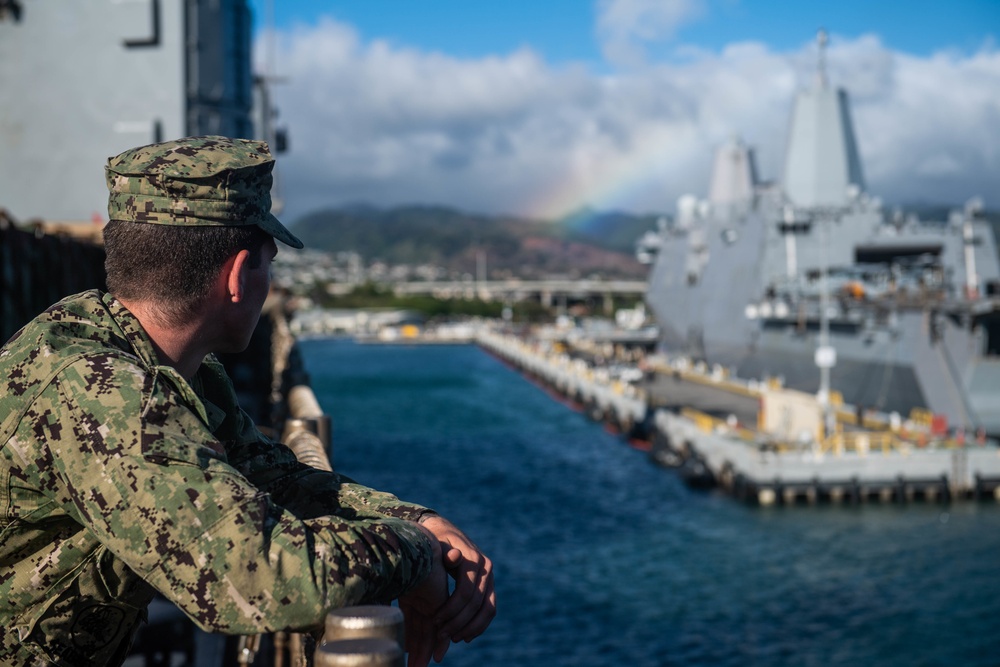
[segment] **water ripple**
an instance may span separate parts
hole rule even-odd
[[[1000,508],[988,504],[751,509],[719,494],[690,491],[672,475],[474,347],[362,347],[346,341],[307,341],[303,350],[319,399],[334,420],[334,465],[358,480],[436,508],[465,528],[495,560],[500,613],[488,633],[469,645],[454,646],[444,663],[453,667],[498,665],[603,667],[607,666],[716,665],[747,667],[861,665],[951,665],[992,666],[1000,664]]]

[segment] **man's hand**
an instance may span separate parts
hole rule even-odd
[[[444,641],[469,641],[482,634],[496,615],[496,602],[492,563],[466,535],[448,520],[435,514],[421,519],[419,525],[426,529],[441,542],[444,566],[456,582],[455,590],[445,604],[436,611],[433,619],[438,627],[438,639]]]
[[[428,529],[418,525],[427,534],[433,549],[432,569],[429,575],[417,586],[399,598],[399,608],[404,613],[405,649],[408,654],[407,667],[426,667],[433,656],[436,662],[442,661],[450,643],[437,637],[434,616],[448,598],[448,585],[440,541]]]

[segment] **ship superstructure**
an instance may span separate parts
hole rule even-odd
[[[107,157],[133,146],[192,135],[211,134],[272,140],[270,122],[272,116],[264,77],[253,77],[251,65],[251,12],[246,0],[120,0],[112,2],[81,2],[77,0],[0,0],[0,169],[0,205],[18,219],[83,220],[105,218],[107,193],[101,168]]]
[[[751,149],[735,139],[716,152],[708,200],[682,196],[674,222],[642,240],[639,255],[653,262],[646,299],[660,326],[662,350],[726,366],[745,378],[782,377],[786,385],[831,399],[835,392],[856,407],[906,414],[918,407],[943,416],[954,427],[1000,434],[1000,264],[992,228],[979,217],[983,204],[975,199],[944,221],[926,222],[896,214],[887,216],[879,199],[867,194],[846,91],[829,86],[823,64],[824,35],[820,34],[820,64],[813,88],[797,95],[792,116],[782,185],[760,183]]]

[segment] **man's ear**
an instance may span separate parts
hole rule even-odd
[[[250,252],[245,249],[241,250],[229,260],[227,262],[224,268],[224,274],[226,277],[226,285],[228,292],[228,296],[231,302],[238,303],[243,300],[249,265]]]

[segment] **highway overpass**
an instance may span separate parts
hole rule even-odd
[[[640,299],[646,292],[647,285],[645,281],[583,279],[557,279],[529,280],[509,279],[482,281],[424,281],[395,283],[392,288],[397,295],[430,295],[440,298],[461,298],[510,303],[527,300],[536,300],[546,307],[562,304],[581,302],[601,302],[606,313],[610,314],[614,298]]]

